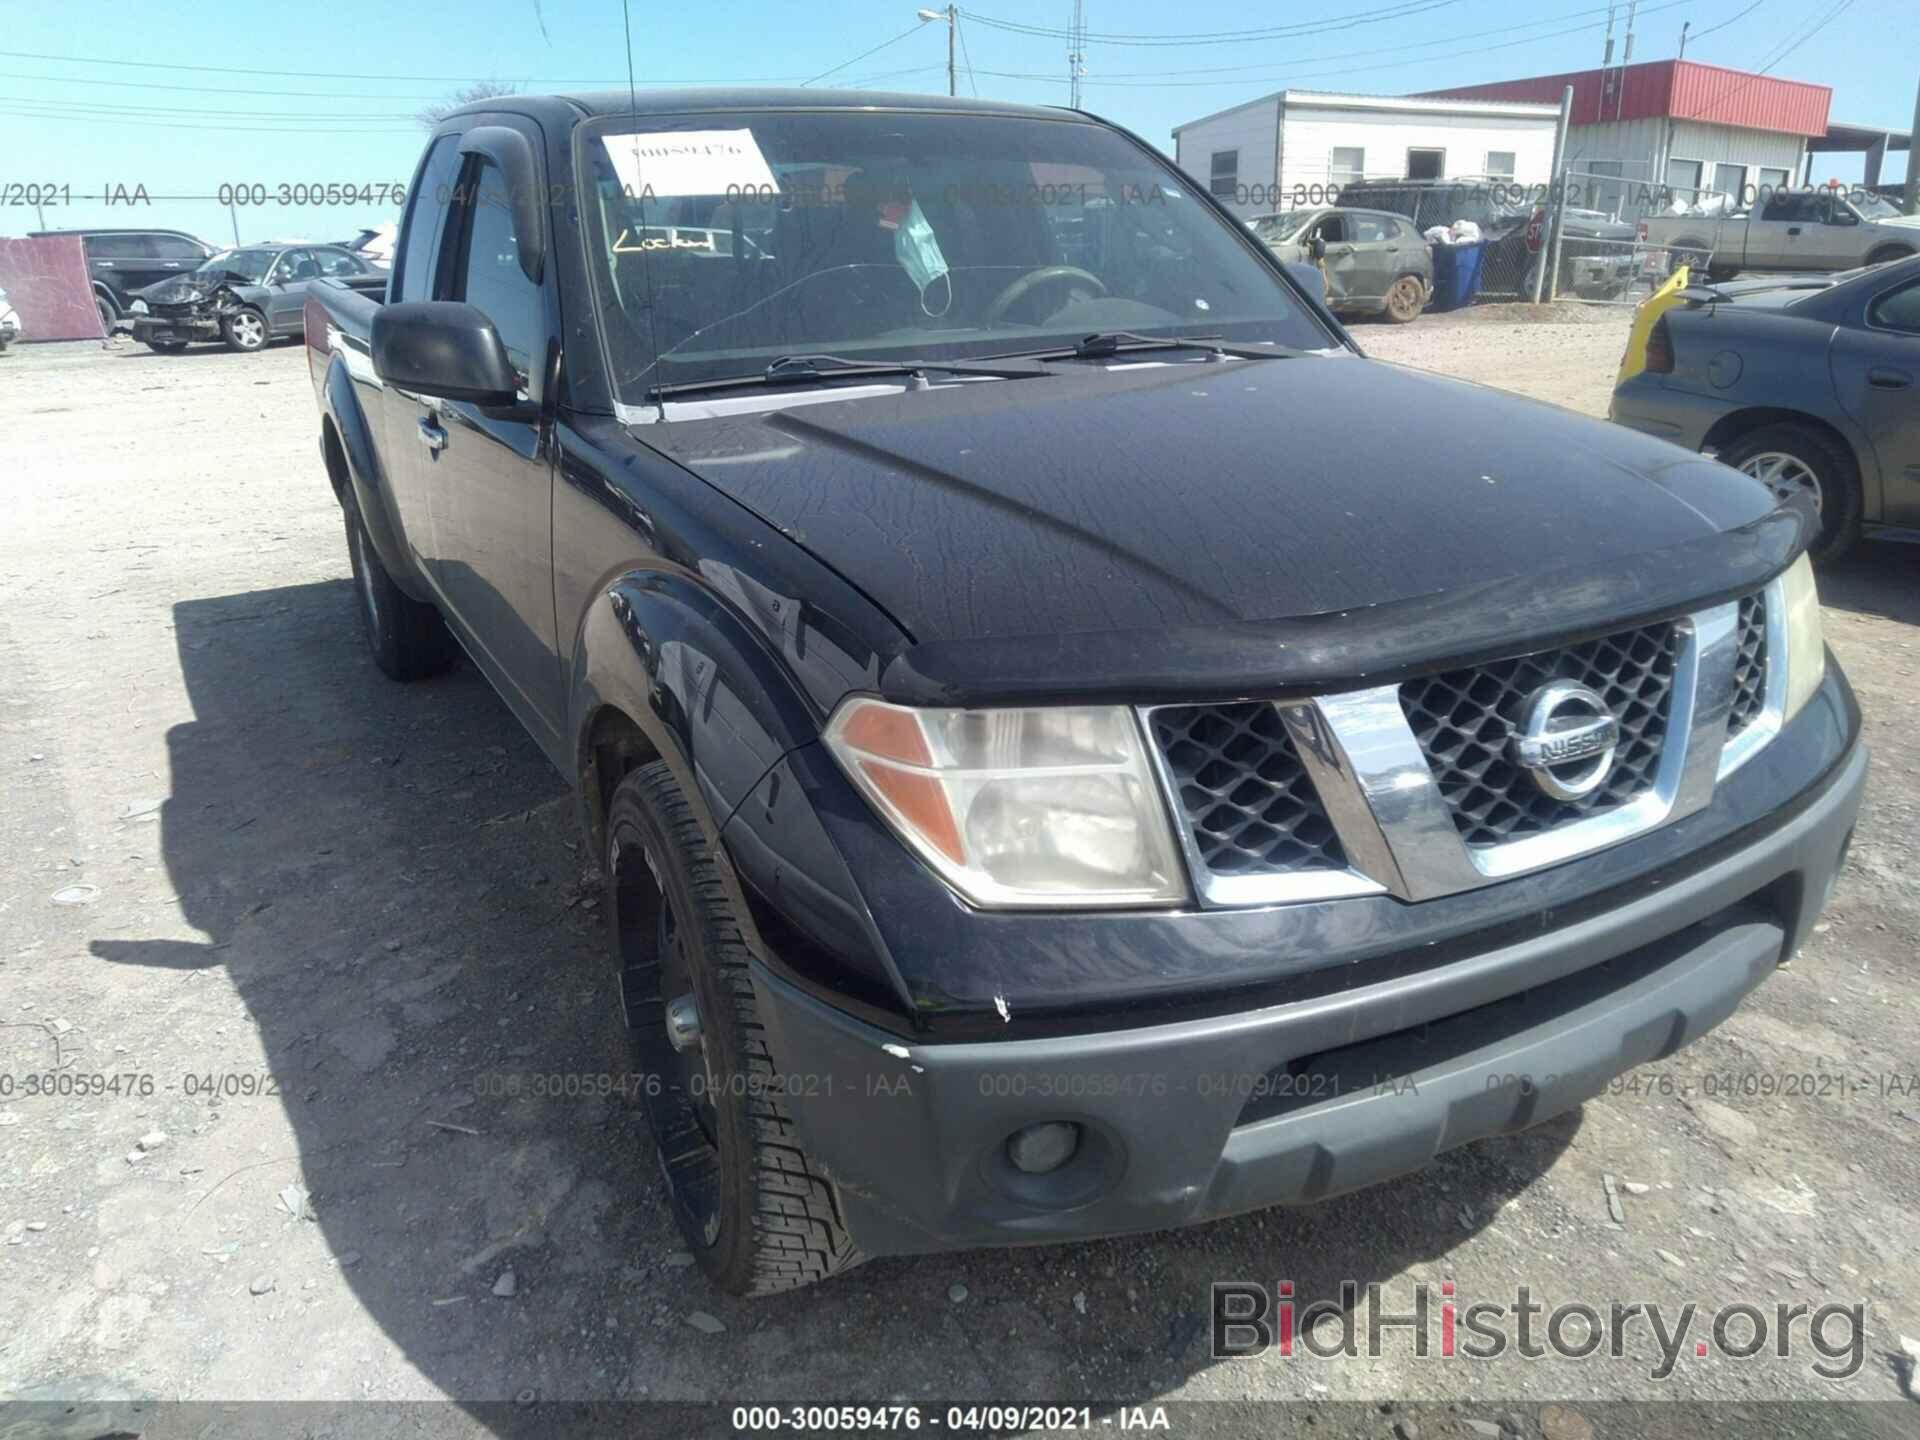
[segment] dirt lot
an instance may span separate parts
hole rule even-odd
[[[361,644],[300,349],[158,357],[125,343],[28,347],[0,359],[7,520],[0,541],[0,1078],[0,1394],[176,1399],[572,1399],[1317,1401],[1261,1432],[1323,1421],[1313,1433],[1480,1435],[1504,1413],[1526,1435],[1643,1434],[1648,1421],[1604,1408],[1609,1398],[1882,1401],[1805,1424],[1807,1434],[1920,1432],[1920,1403],[1903,1398],[1900,1335],[1920,1337],[1920,1100],[1913,991],[1920,896],[1906,862],[1920,840],[1920,749],[1911,720],[1920,654],[1920,551],[1871,544],[1824,582],[1828,635],[1863,698],[1876,767],[1851,864],[1816,940],[1721,1029],[1627,1092],[1541,1131],[1456,1151],[1425,1173],[1345,1200],[1124,1242],[873,1264],[794,1297],[742,1304],[709,1292],[679,1246],[638,1120],[618,1102],[500,1093],[539,1074],[623,1069],[618,1013],[589,876],[565,788],[471,667],[421,687],[383,682]],[[1406,1310],[1420,1280],[1474,1298],[1686,1303],[1861,1303],[1866,1318],[1855,1372],[1822,1379],[1803,1335],[1790,1358],[1682,1355],[1669,1379],[1651,1379],[1660,1347],[1636,1328],[1624,1359],[1439,1361],[1390,1331],[1381,1359],[1208,1358],[1208,1282],[1290,1279],[1301,1302],[1378,1281],[1387,1311]],[[1373,352],[1601,414],[1625,331],[1620,314],[1569,324],[1434,320],[1356,332]],[[1790,1421],[1751,1408],[1709,1418],[1751,1435]],[[1755,1093],[1699,1094],[1706,1073],[1757,1076]],[[1603,1175],[1618,1176],[1626,1226],[1611,1223]],[[1845,1077],[1786,1097],[1779,1076]]]

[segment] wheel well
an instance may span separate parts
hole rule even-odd
[[[1896,242],[1891,242],[1877,247],[1868,254],[1864,263],[1870,265],[1885,263],[1913,255],[1915,251],[1912,247]]]
[[[1858,463],[1858,458],[1846,437],[1829,423],[1809,414],[1781,408],[1755,407],[1730,414],[1716,422],[1703,439],[1701,449],[1720,451],[1732,445],[1743,436],[1768,425],[1787,423],[1800,425],[1825,435]]]
[[[629,772],[660,757],[657,749],[628,714],[610,705],[599,708],[591,723],[581,759],[580,792],[586,829],[597,861],[604,850],[604,820],[614,791]]]
[[[329,480],[337,501],[344,503],[345,489],[350,480],[350,472],[347,458],[331,416],[323,417],[322,436],[322,452]]]

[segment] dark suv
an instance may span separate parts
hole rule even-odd
[[[1467,219],[1478,226],[1489,247],[1482,265],[1480,290],[1530,298],[1538,256],[1526,246],[1526,226],[1541,198],[1538,188],[1499,177],[1459,177],[1445,180],[1362,180],[1342,187],[1339,204],[1387,210],[1410,218],[1421,231]],[[1634,282],[1636,227],[1589,210],[1568,209],[1563,225],[1558,292],[1592,299],[1614,299],[1626,294]]]
[[[116,324],[129,310],[132,292],[196,268],[217,251],[214,247],[188,233],[174,230],[101,228],[97,229],[36,231],[34,237],[70,234],[82,236],[90,278],[104,330],[110,334]]]

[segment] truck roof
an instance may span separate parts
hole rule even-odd
[[[929,94],[806,89],[795,87],[701,87],[637,91],[613,90],[581,93],[502,96],[474,102],[449,113],[447,119],[485,113],[517,113],[559,119],[558,111],[569,111],[574,118],[624,115],[665,116],[732,111],[795,110],[916,110],[1057,120],[1091,118],[1060,107],[1034,106]]]

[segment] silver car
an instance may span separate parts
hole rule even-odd
[[[1382,314],[1390,321],[1403,324],[1416,318],[1432,296],[1434,264],[1427,244],[1410,220],[1388,211],[1340,207],[1315,207],[1259,216],[1247,222],[1255,235],[1284,262],[1315,264],[1325,276],[1327,305],[1339,313]]]

